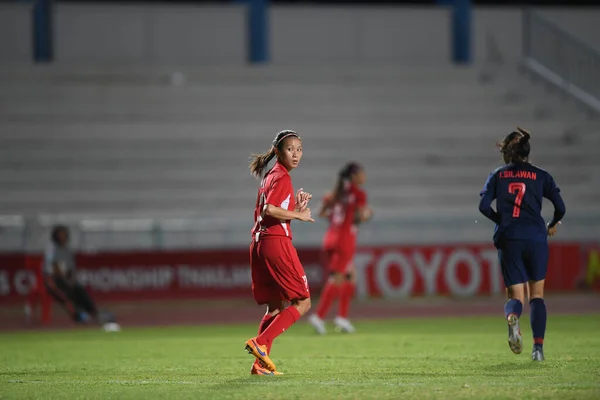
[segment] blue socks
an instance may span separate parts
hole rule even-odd
[[[520,300],[512,299],[511,299],[505,303],[504,310],[505,314],[505,318],[508,318],[509,315],[514,314],[515,314],[519,319],[522,313],[523,305]]]
[[[535,347],[542,347],[544,339],[546,327],[547,317],[546,305],[543,298],[534,298],[529,301],[530,309],[530,320],[532,332],[533,332],[534,344]]]

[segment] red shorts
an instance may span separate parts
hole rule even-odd
[[[296,250],[293,246],[290,239],[284,237],[280,238],[276,237],[266,238],[262,237],[258,242],[252,242],[250,249],[252,288],[255,301],[260,305],[280,301],[288,301],[309,298],[310,294],[306,275],[298,257]]]
[[[348,273],[351,267],[356,248],[356,236],[355,232],[351,230],[329,229],[326,233],[323,243],[325,255],[325,264],[329,273],[340,273],[344,274]]]
[[[351,268],[353,264],[352,263],[355,251],[353,248],[325,248],[326,266],[329,273],[339,273],[344,274],[348,273]]]

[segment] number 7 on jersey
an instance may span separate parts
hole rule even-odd
[[[526,185],[522,182],[513,182],[509,184],[508,189],[509,193],[517,195],[516,196],[513,211],[513,218],[519,218],[522,201],[526,190]]]

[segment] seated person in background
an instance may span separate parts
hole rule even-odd
[[[44,273],[44,283],[49,294],[65,308],[75,322],[86,323],[93,319],[104,327],[108,331],[116,331],[121,330],[112,314],[104,312],[99,312],[94,302],[84,287],[76,279],[76,269],[74,256],[68,246],[70,237],[68,227],[61,225],[53,226],[51,234],[51,241],[45,252],[43,269]]]

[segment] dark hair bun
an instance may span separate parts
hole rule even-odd
[[[361,170],[363,168],[356,162],[350,162],[347,164],[340,170],[339,175],[341,178],[346,179],[350,177],[354,174]]]
[[[529,141],[531,136],[530,132],[522,128],[518,127],[517,126],[518,133],[519,131],[522,135],[522,136],[519,140],[519,141],[521,144],[525,144]]]

